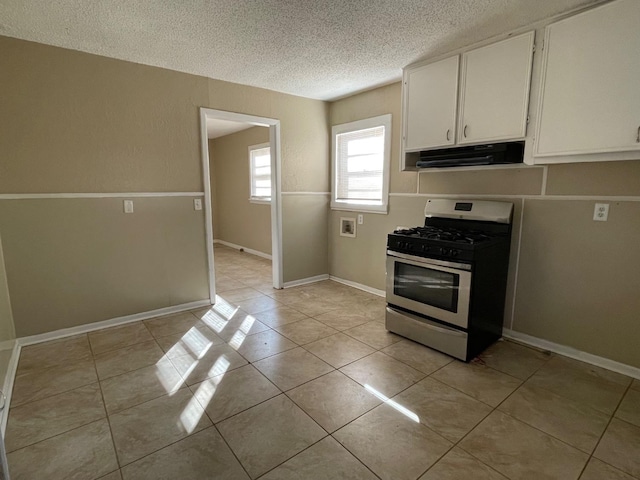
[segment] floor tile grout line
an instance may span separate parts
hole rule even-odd
[[[73,387],[44,397],[35,399],[36,400],[31,400],[15,405],[11,404],[8,408],[9,412],[10,412],[14,409],[33,404],[33,403],[45,400],[52,397],[68,393],[73,391],[93,384],[99,381],[96,377],[96,380],[85,383]]]
[[[214,423],[210,416],[209,417],[213,424],[217,425],[227,420],[247,411],[248,410],[264,403],[280,395],[285,393],[267,377],[257,368],[251,364],[248,364],[238,368],[242,368],[250,365],[253,368],[280,392],[253,405],[226,417]],[[189,387],[197,401],[200,406],[203,406],[197,399],[197,398],[191,389],[191,387]],[[206,407],[202,407],[206,411]]]
[[[571,444],[567,441],[557,437],[555,435],[545,431],[534,425],[532,425],[525,421],[516,417],[508,412],[500,410],[496,407],[496,408],[492,413],[497,412],[507,416],[514,420],[535,430],[558,441],[575,450],[590,457],[593,454],[582,450],[582,449]]]
[[[633,383],[633,379],[626,388],[624,393],[621,397],[616,407],[613,411],[606,426],[603,430],[584,467],[581,473],[582,474],[593,457],[603,462],[608,465],[610,465],[609,463],[594,456],[597,450],[612,422],[615,417],[618,420],[628,424],[633,425],[615,416],[626,396],[630,390]],[[615,466],[611,465],[613,467],[622,471],[624,471]]]
[[[127,466],[132,464],[161,450],[175,444],[207,429],[214,425],[212,421],[212,424],[197,431],[195,431],[186,435],[185,436],[166,445],[142,456],[124,465],[122,465],[116,451],[116,456],[121,470]],[[189,389],[189,392],[199,405],[200,405],[195,396]],[[115,447],[115,442],[113,432],[111,432],[113,443],[114,441],[114,449]],[[109,421],[110,430],[111,428],[111,423],[109,417],[107,417]],[[206,415],[210,419],[206,413],[203,408],[203,414]],[[156,400],[162,397],[158,397],[152,400]],[[121,410],[120,413],[126,410]],[[143,405],[139,404],[135,406]]]
[[[536,426],[516,417],[508,412],[499,409],[499,407],[520,389],[525,386],[526,380],[520,380],[521,384],[510,393],[497,405],[495,407],[474,397],[470,397],[472,398],[492,408],[492,410],[477,423],[465,436],[465,437],[490,415],[495,412],[498,412],[507,416],[556,440],[578,451],[587,455],[591,455],[591,454],[569,443],[565,440],[559,438],[553,434],[545,431]],[[468,396],[470,396],[467,393],[441,381],[434,377],[433,379],[458,391]],[[604,413],[595,409],[597,412]]]
[[[339,439],[334,436],[335,433],[341,429],[345,427],[350,423],[352,423],[353,422],[349,422],[349,423],[337,430],[331,434],[330,435],[335,441],[351,455],[373,474],[376,478],[380,479],[381,477],[374,472],[370,467],[353,452],[348,448],[348,446],[339,441]]]
[[[435,377],[433,377],[433,374],[428,375],[426,376],[436,381],[465,395],[475,400],[492,409],[498,408],[484,401],[470,395],[466,392],[441,380]],[[442,369],[439,369],[432,373],[435,373]]]
[[[462,439],[452,448],[458,448],[468,455],[487,467],[496,472],[502,476],[510,480],[520,480],[516,478],[515,479],[505,473],[503,473],[493,466],[486,463],[481,459],[472,453],[463,448],[459,443],[464,439]],[[476,425],[471,431],[466,434],[463,438],[467,438],[465,437],[478,426]]]
[[[345,424],[341,426],[330,432],[320,425],[329,435],[332,435],[339,430],[345,427],[359,418],[365,415],[374,409],[385,403],[381,400],[379,400],[379,403],[373,406],[367,410],[359,414],[355,417]],[[307,412],[303,406],[298,404],[295,400],[288,395],[288,394],[292,389],[282,393],[288,396],[287,397],[301,409],[309,416],[313,418],[309,412]],[[337,371],[352,381],[360,386],[363,386],[357,382],[338,370],[333,371]],[[317,378],[328,375],[334,372],[330,372]]]
[[[588,452],[570,443],[566,440],[560,438],[554,434],[547,432],[536,426],[524,420],[517,417],[509,412],[500,409],[501,406],[511,397],[522,388],[526,387],[526,381],[525,381],[512,392],[499,404],[495,408],[495,410],[516,420],[557,440],[571,447],[576,450],[585,454],[591,457],[595,451],[600,440],[604,434],[615,414],[608,414],[583,403],[563,396],[556,393],[543,387],[534,387],[544,390],[560,397],[564,400],[568,400],[574,403],[577,403],[598,413],[609,416],[609,419],[596,444],[590,452]]]
[[[218,428],[216,424],[212,421],[211,429],[212,428],[214,428],[227,447],[238,463],[249,479],[253,478],[251,476],[236,454],[227,441],[227,440],[222,433]],[[208,415],[205,409],[205,414],[208,416]],[[210,419],[211,422],[211,417],[207,417]]]
[[[124,408],[108,413],[109,417],[120,414],[133,408],[138,407],[145,404],[158,399],[165,397],[170,397],[174,395],[179,392],[179,391],[189,387],[186,383],[183,382],[183,386],[176,390],[173,394],[166,392],[152,398],[148,398],[141,402],[133,404]],[[105,405],[106,408],[106,402]]]
[[[572,402],[580,404],[598,412],[602,414],[611,416],[614,414],[618,407],[611,413],[604,411],[586,403],[567,396],[561,393],[555,391],[543,386],[533,385],[533,388],[544,390],[562,398],[562,399],[571,401]],[[534,375],[527,378],[527,380],[523,381],[523,385],[530,381]],[[626,389],[622,395],[622,399],[626,393]]]
[[[110,417],[106,407],[106,401],[104,397],[104,392],[98,376],[97,368],[95,365],[95,359],[94,362],[94,367],[96,370],[96,375],[98,379],[98,384],[101,396],[103,408],[105,413],[106,418],[109,429],[109,433],[111,440],[115,457],[116,457],[116,462],[120,470],[121,467],[121,463],[116,444]]]
[[[285,460],[278,464],[256,477],[256,480],[258,480],[262,478],[285,463],[301,454],[305,451],[309,449],[323,440],[331,436],[328,433],[318,440],[314,442]]]
[[[7,454],[15,452],[27,447],[32,446],[44,441],[58,436],[72,431],[103,419],[107,419],[105,411],[105,416],[95,419],[93,419],[82,424],[54,434],[22,446],[16,449],[10,451],[6,451]],[[93,385],[93,383],[77,388],[84,388]],[[41,400],[45,400],[61,394],[57,394],[50,397],[47,397]],[[74,390],[71,390],[63,393],[68,393]],[[104,408],[104,399],[103,401],[103,410]],[[98,384],[98,389],[101,390],[99,386]]]
[[[73,428],[64,432],[60,432],[45,439],[43,439],[20,448],[7,453],[7,455],[12,454],[19,451],[33,446],[52,439],[60,436],[88,426],[106,419],[106,417],[101,417],[101,418],[93,420],[87,423]]]
[[[147,453],[136,459],[119,467],[119,470],[123,470],[124,468],[129,466],[145,458],[157,453],[162,450],[178,443],[189,438],[194,435],[202,432],[215,426],[212,424],[200,430],[196,431],[176,440],[169,443],[151,452]]]

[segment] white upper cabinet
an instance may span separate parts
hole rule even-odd
[[[404,73],[403,133],[404,137],[404,169],[413,167],[418,157],[416,152],[461,144],[476,144],[519,139],[524,139],[526,133],[533,46],[535,32],[531,31],[490,45],[466,52],[462,56],[462,67],[459,54],[436,62],[420,66],[408,67]]]
[[[405,150],[410,151],[454,145],[456,136],[456,113],[458,82],[459,56],[455,56],[405,72],[404,146]]]
[[[569,156],[574,155],[632,151],[640,149],[640,0],[618,0],[549,25],[546,30],[543,73],[534,148],[534,157]]]
[[[459,144],[482,143],[524,138],[526,133],[532,60],[535,34],[533,31],[464,53],[462,57],[461,89],[457,140]]]

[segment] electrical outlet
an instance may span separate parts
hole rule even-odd
[[[608,217],[609,209],[609,204],[597,203],[595,204],[593,220],[596,221],[607,221]]]
[[[364,218],[363,214],[358,214],[357,219],[357,223],[361,225],[364,223]]]
[[[124,213],[132,213],[134,212],[133,201],[131,200],[124,200]]]
[[[195,198],[194,201],[194,210],[199,211],[197,210],[202,210],[202,199],[198,198]]]

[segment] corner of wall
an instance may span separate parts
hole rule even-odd
[[[16,338],[15,327],[11,305],[7,278],[4,259],[1,236],[0,239],[0,342],[10,341]]]

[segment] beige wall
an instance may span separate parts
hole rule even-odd
[[[212,189],[212,203],[215,204],[214,238],[271,255],[271,205],[253,203],[249,202],[250,192],[250,173],[248,153],[248,146],[269,143],[269,127],[254,127],[233,134],[209,140],[210,163],[213,164],[211,179]]]
[[[397,226],[414,226],[424,222],[423,210],[427,197],[441,195],[511,201],[515,205],[512,245],[504,327],[640,368],[640,350],[636,347],[640,333],[640,298],[637,293],[640,282],[640,253],[637,248],[640,238],[640,161],[614,162],[471,170],[409,172],[399,173],[397,165],[399,149],[394,148],[392,158],[390,210],[388,215],[364,214],[364,225],[357,225],[357,239],[339,237],[338,224],[340,216],[355,216],[355,213],[332,211],[330,215],[330,274],[379,289],[384,289],[385,274],[384,255],[387,233]],[[399,83],[330,103],[330,125],[392,112],[394,141],[399,141],[400,125],[401,88]],[[592,221],[595,202],[610,203],[609,221],[605,223]]]
[[[290,273],[289,281],[297,279],[306,279],[320,275],[325,275],[329,272],[328,259],[328,225],[329,195],[313,195],[291,193],[282,195],[283,213],[283,230],[288,233],[283,240],[283,251],[287,252],[283,259],[284,270]]]
[[[203,211],[194,211],[191,197],[160,197],[156,198],[134,198],[134,214],[123,214],[122,198],[89,199],[70,199],[0,200],[0,222],[16,332],[21,337],[209,298],[208,290]]]
[[[200,149],[199,106],[279,119],[281,123],[283,191],[327,192],[329,180],[327,118],[327,105],[322,102],[5,37],[0,38],[2,108],[0,112],[0,193],[201,192],[203,185]],[[136,199],[134,215],[122,214],[122,199],[78,199],[0,200],[0,233],[3,237],[8,283],[17,335],[23,336],[208,298],[203,217],[193,211],[192,197]],[[319,262],[327,268],[326,247],[321,263],[294,248],[283,252],[285,282],[317,274]],[[290,246],[293,238],[308,241],[319,236],[326,239],[327,210],[314,210],[313,229],[300,235],[286,222],[282,242]],[[283,202],[283,217],[298,218],[302,209],[297,203]]]
[[[4,99],[0,116],[0,143],[3,159],[0,163],[0,193],[202,191],[197,107],[206,104],[208,99],[207,79],[199,77],[4,37],[0,37],[0,50],[3,60],[0,83]]]
[[[8,287],[2,244],[2,241],[0,237],[0,342],[10,340],[15,338],[15,330]],[[0,367],[0,378],[4,378],[2,375],[6,372]]]
[[[267,90],[226,83],[216,80],[209,80],[209,107],[217,109],[279,119],[281,124],[281,154],[282,166],[281,177],[283,197],[282,201],[283,237],[283,279],[284,283],[328,273],[327,225],[329,212],[327,208],[318,208],[318,205],[327,204],[327,197],[322,193],[329,190],[330,169],[328,160],[329,150],[328,106],[325,102],[297,97]],[[308,245],[320,245],[316,251],[309,255]],[[311,193],[315,195],[294,195],[287,199],[287,193]],[[300,229],[300,222],[304,222],[309,228]],[[307,211],[310,203],[314,206]]]

